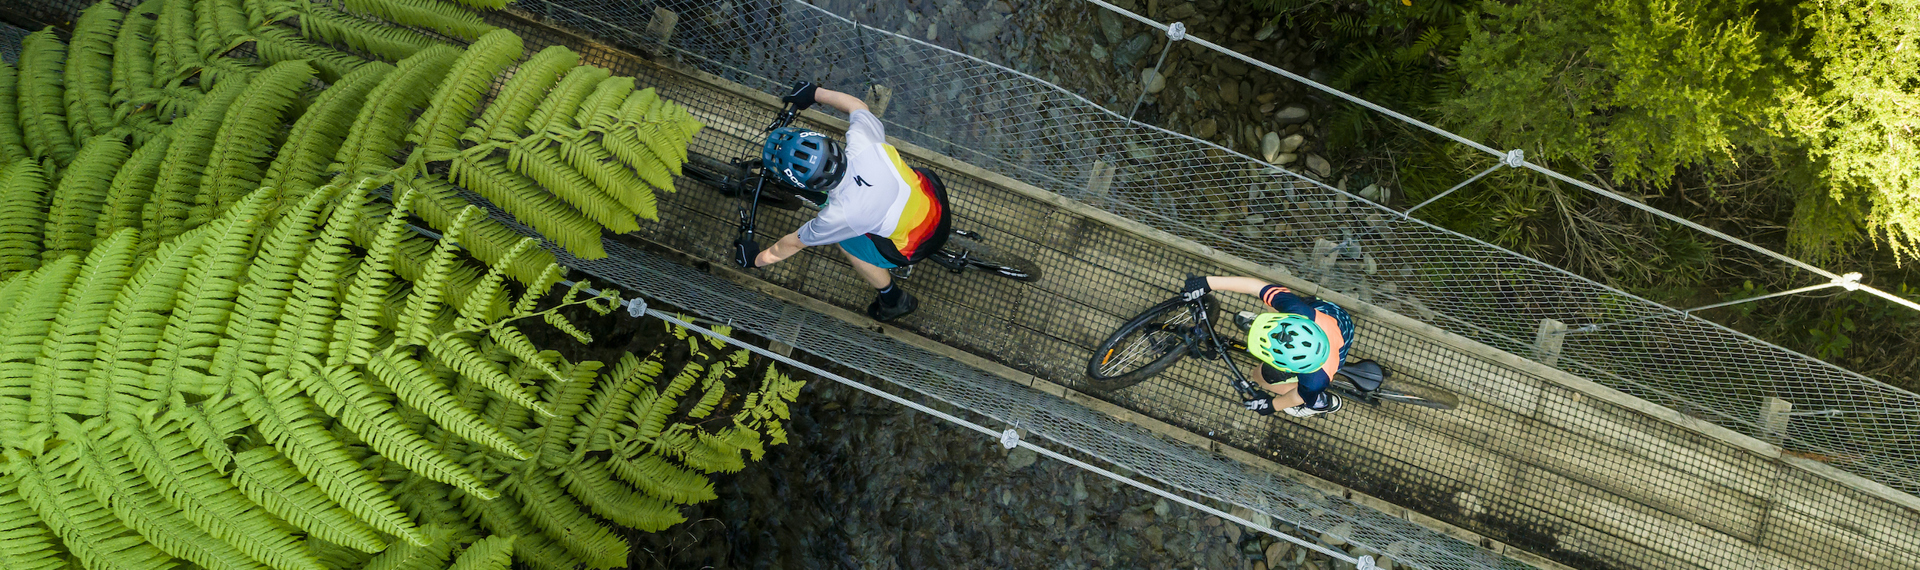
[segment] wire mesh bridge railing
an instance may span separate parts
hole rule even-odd
[[[890,135],[1262,264],[1279,267],[1324,286],[1750,436],[1769,441],[1906,492],[1920,491],[1920,396],[1375,204],[1304,173],[1244,155],[1203,140],[1130,120],[1123,115],[1132,98],[1110,109],[1033,76],[800,3],[670,1],[640,5],[586,0],[528,0],[521,7],[611,41],[647,46],[656,4],[681,16],[668,50],[703,70],[771,92],[804,77],[836,85],[884,85]],[[876,10],[847,2],[821,2],[874,19]],[[1165,25],[1155,29],[1154,46],[1166,45]],[[1778,414],[1780,400],[1799,406],[1799,411]],[[1146,27],[1129,21],[1128,35]]]

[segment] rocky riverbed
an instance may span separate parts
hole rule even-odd
[[[719,499],[688,510],[689,522],[657,534],[635,534],[633,568],[821,568],[900,569],[975,568],[1336,569],[1353,567],[1054,459],[1022,449],[1010,452],[995,439],[827,380],[813,378],[793,410],[788,445],[772,447],[764,459],[738,474],[714,476]]]

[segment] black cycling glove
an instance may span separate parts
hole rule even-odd
[[[738,267],[745,269],[757,269],[756,259],[761,250],[756,241],[749,237],[743,236],[735,239],[735,262]]]
[[[788,95],[782,96],[782,102],[795,105],[797,111],[804,111],[817,102],[815,96],[818,86],[810,82],[802,81],[795,84]]]
[[[1265,398],[1259,398],[1242,401],[1248,411],[1252,411],[1264,416],[1273,414],[1275,410],[1272,398],[1268,397]]]
[[[1188,301],[1193,301],[1205,295],[1211,291],[1206,276],[1190,276],[1187,277],[1182,293],[1182,299]]]

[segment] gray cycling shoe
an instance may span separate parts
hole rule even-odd
[[[905,316],[917,310],[917,300],[909,293],[903,290],[900,303],[893,305],[886,305],[879,298],[868,306],[867,313],[870,317],[880,322],[888,322]]]
[[[1337,394],[1322,394],[1329,404],[1323,408],[1314,408],[1303,404],[1282,410],[1289,415],[1298,418],[1306,418],[1318,415],[1329,414],[1339,411],[1342,407],[1342,400]]]

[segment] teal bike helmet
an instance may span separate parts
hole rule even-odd
[[[1255,318],[1248,331],[1247,341],[1248,351],[1258,359],[1283,371],[1296,374],[1302,374],[1320,370],[1330,356],[1330,345],[1327,335],[1313,320],[1303,315],[1288,313],[1266,313]]]
[[[783,127],[770,132],[764,145],[762,158],[764,170],[777,180],[791,187],[825,193],[839,183],[845,172],[845,159],[841,145],[822,133],[798,127]]]

